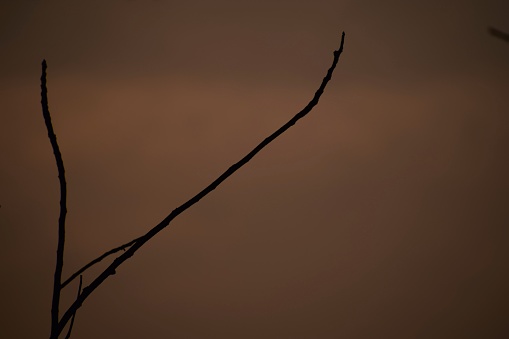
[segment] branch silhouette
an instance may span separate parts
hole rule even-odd
[[[76,277],[90,267],[108,256],[120,251],[124,249],[125,252],[119,256],[87,286],[79,294],[76,299],[69,307],[62,316],[54,332],[52,329],[51,339],[56,339],[84,302],[91,294],[98,287],[110,276],[116,274],[116,269],[123,263],[131,257],[146,243],[157,234],[169,225],[172,220],[202,199],[216,188],[224,181],[248,162],[259,152],[275,139],[286,131],[291,127],[299,120],[305,116],[318,104],[319,100],[332,76],[334,70],[343,51],[345,36],[343,31],[339,49],[333,52],[334,59],[332,63],[321,83],[310,102],[299,112],[286,123],[266,138],[240,160],[231,166],[222,174],[197,194],[174,210],[158,224],[147,232],[146,234],[118,247],[111,250],[86,265],[68,279],[62,285],[66,285]],[[43,62],[43,74],[45,77],[45,62]]]
[[[66,203],[66,199],[67,187],[65,177],[65,171],[62,157],[52,125],[47,96],[46,77],[46,73],[47,65],[45,59],[42,62],[41,89],[41,102],[43,115],[48,134],[55,158],[58,171],[58,175],[60,187],[60,211],[58,227],[58,238],[57,249],[56,266],[54,276],[53,292],[51,314],[51,336],[53,337],[57,332],[59,311],[60,293],[62,288],[61,281],[63,266],[65,235],[65,222],[67,210]]]
[[[76,311],[72,316],[69,328],[66,336],[65,339],[69,339],[71,335],[74,324],[75,319],[76,315]],[[80,296],[82,287],[82,283],[83,279],[81,274],[79,277],[79,284],[77,296],[78,297]]]
[[[132,245],[142,237],[138,238],[134,239],[127,243],[106,252],[104,254],[93,260],[84,266],[74,273],[66,280],[61,284],[62,289],[63,288],[67,285],[73,280],[80,275],[89,268],[98,263],[107,257],[122,250],[124,250]]]

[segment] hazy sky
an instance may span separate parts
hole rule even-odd
[[[142,235],[304,107],[311,98],[332,61],[332,52],[339,47],[341,32],[346,31],[345,49],[336,71],[317,108],[211,194],[181,216],[143,248],[90,296],[78,313],[72,338],[509,338],[509,159],[509,44],[488,34],[488,25],[509,32],[509,1],[342,1],[338,0],[268,1],[88,1],[84,2],[20,0],[0,3],[0,240],[0,338],[48,338],[57,230],[59,192],[56,167],[40,109],[40,62],[47,59],[50,109],[65,163],[68,186],[68,218],[64,277],[107,250]],[[75,298],[77,282],[66,288],[62,309]],[[84,275],[85,286],[94,279],[97,269]]]

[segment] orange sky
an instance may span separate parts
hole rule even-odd
[[[72,338],[505,338],[509,337],[509,231],[508,129],[509,44],[488,34],[488,25],[509,32],[507,1],[218,1],[98,1],[76,2],[24,0],[0,4],[0,240],[0,297],[0,338],[48,338],[59,198],[57,172],[40,109],[40,61],[47,59],[50,109],[66,167],[69,200],[64,278],[101,253],[145,233],[185,200],[190,198],[301,109],[311,98],[330,65],[342,31],[346,32],[345,51],[318,107],[207,197],[180,217],[129,260],[88,299],[78,313]],[[76,282],[66,289],[62,309],[76,296]],[[91,282],[98,269],[84,275],[84,285]]]

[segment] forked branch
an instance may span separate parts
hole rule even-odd
[[[124,250],[132,245],[142,237],[131,240],[130,242],[129,242],[106,252],[104,254],[93,260],[81,268],[73,274],[66,280],[61,284],[62,289],[63,288],[67,285],[73,280],[80,275],[86,270],[104,259],[109,256],[120,251]]]
[[[229,177],[248,162],[259,152],[275,139],[282,134],[292,126],[299,120],[305,116],[316,106],[328,83],[331,79],[334,70],[342,53],[344,43],[345,33],[343,32],[339,49],[333,53],[334,56],[332,64],[318,89],[311,100],[305,107],[286,123],[266,138],[252,150],[240,160],[229,168],[215,180],[196,195],[174,210],[158,224],[150,230],[144,235],[126,244],[107,252],[87,265],[78,272],[82,272],[103,258],[109,255],[129,247],[124,253],[119,256],[82,291],[74,302],[63,315],[59,323],[55,338],[56,339],[66,325],[90,294],[110,276],[115,274],[118,267],[128,259],[147,242],[158,233],[169,225],[172,220],[185,211],[211,192]],[[67,280],[66,283],[76,276],[80,273],[77,273]]]

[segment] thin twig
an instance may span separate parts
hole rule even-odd
[[[70,338],[74,323],[76,314],[76,312],[75,312],[72,317],[68,331],[66,336],[65,339],[69,339]],[[82,283],[82,275],[80,275],[79,278],[79,285],[78,289],[77,298],[79,297],[81,293]]]
[[[58,238],[56,264],[54,276],[53,293],[51,313],[51,338],[57,338],[60,331],[57,331],[58,324],[59,308],[61,285],[61,280],[63,265],[65,234],[65,220],[67,211],[66,204],[66,188],[65,171],[62,157],[53,128],[50,115],[47,96],[46,77],[46,73],[47,65],[44,59],[42,63],[41,88],[41,102],[43,115],[55,158],[58,171],[58,175],[60,186],[60,211],[58,227]]]
[[[493,36],[501,39],[507,42],[509,42],[509,33],[507,33],[492,27],[488,27],[488,32]]]
[[[84,266],[73,274],[66,280],[61,284],[61,288],[63,288],[76,278],[76,277],[80,275],[86,270],[97,263],[101,261],[107,257],[113,254],[122,250],[124,250],[132,245],[142,237],[134,239],[127,243],[118,247],[108,251],[99,257],[93,260]]]
[[[327,84],[331,78],[343,49],[345,33],[343,32],[340,46],[338,50],[334,52],[334,57],[333,62],[322,82],[311,101],[304,108],[285,124],[265,139],[239,161],[233,165],[209,185],[193,197],[170,213],[170,214],[143,236],[138,239],[127,251],[118,257],[94,280],[89,285],[83,289],[83,292],[64,314],[59,323],[59,333],[92,292],[110,276],[115,274],[118,267],[129,258],[148,241],[167,226],[173,219],[192,206],[212,191],[225,180],[254,157],[260,151],[311,111],[317,104]]]

